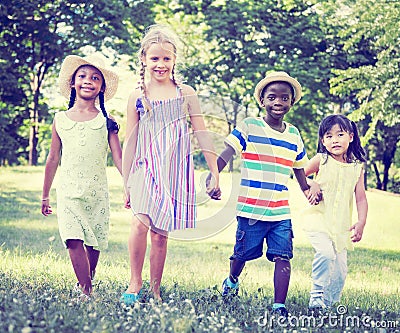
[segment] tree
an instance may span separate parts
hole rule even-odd
[[[350,68],[334,70],[335,77],[331,79],[333,93],[348,99],[352,119],[358,121],[366,119],[370,122],[364,137],[365,144],[374,137],[373,144],[376,158],[381,161],[384,167],[384,176],[381,182],[376,161],[372,162],[377,178],[377,186],[381,189],[387,189],[388,171],[394,159],[400,134],[398,128],[400,121],[400,54],[399,50],[400,42],[400,32],[398,28],[398,18],[400,14],[400,2],[382,0],[378,1],[366,0],[360,0],[351,2],[351,6],[346,8],[347,15],[339,19],[345,26],[340,36],[344,41],[344,50],[348,52]],[[388,145],[383,147],[377,138],[383,138]],[[366,63],[362,60],[370,58]],[[383,148],[383,154],[379,151]]]
[[[184,74],[190,83],[207,90],[210,98],[219,103],[227,122],[228,132],[235,126],[240,115],[244,117],[251,113],[256,114],[260,112],[253,97],[255,84],[270,70],[282,70],[288,72],[302,83],[305,95],[301,102],[295,108],[295,112],[288,113],[288,121],[294,121],[302,130],[312,134],[306,137],[308,145],[314,144],[317,131],[318,118],[326,111],[326,104],[330,100],[329,92],[330,56],[327,50],[327,44],[321,20],[313,5],[300,0],[261,1],[242,1],[181,0],[175,2],[171,10],[179,20],[183,17],[192,23],[187,34],[197,33],[203,36],[203,42],[194,44],[188,53],[190,60]]]
[[[0,142],[0,165],[11,164],[17,163],[20,157],[24,158],[25,152],[21,147],[27,146],[28,142],[19,132],[25,118],[27,116],[21,106],[26,102],[26,97],[23,91],[18,86],[18,73],[15,72],[15,67],[4,59],[2,55],[4,49],[0,48],[0,59],[3,59],[0,68],[0,82],[2,83],[0,86],[0,130],[2,138]]]
[[[400,136],[400,123],[393,126],[385,126],[382,122],[378,122],[376,126],[376,130],[372,138],[371,137],[371,142],[375,148],[373,152],[374,156],[371,163],[376,177],[376,188],[381,190],[388,191],[389,175],[389,170],[394,160],[398,144],[398,139]],[[378,162],[382,162],[383,170],[381,173]]]
[[[120,0],[108,1],[104,0],[90,1],[33,0],[29,1],[17,0],[12,0],[0,5],[0,20],[2,27],[0,34],[2,67],[4,63],[14,66],[14,73],[18,73],[17,80],[19,89],[23,91],[26,98],[24,102],[29,111],[24,113],[29,115],[30,124],[29,145],[29,165],[37,165],[38,126],[41,120],[47,116],[45,106],[42,99],[41,90],[46,78],[54,75],[62,59],[68,54],[78,54],[83,46],[91,46],[98,50],[112,46],[115,51],[127,53],[131,51],[139,34],[139,30],[145,22],[149,22],[152,16],[151,8],[152,2]]]

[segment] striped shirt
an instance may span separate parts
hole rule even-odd
[[[303,142],[297,128],[290,124],[285,122],[286,127],[283,133],[274,130],[260,117],[249,117],[236,127],[225,140],[225,143],[232,147],[237,155],[241,154],[241,180],[237,205],[237,215],[251,219],[272,222],[290,219],[289,198],[287,184],[293,168],[299,169],[304,168],[308,161]]]

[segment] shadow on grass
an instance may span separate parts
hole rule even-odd
[[[13,187],[7,186],[7,190],[2,190],[0,197],[0,226],[6,221],[27,218],[32,221],[37,219],[41,216],[40,211],[41,207],[40,206],[41,198],[40,194],[36,191],[28,191],[30,190],[22,191],[19,189]]]

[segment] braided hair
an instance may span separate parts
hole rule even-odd
[[[178,36],[167,26],[157,24],[149,27],[145,32],[143,39],[142,38],[140,49],[138,50],[139,70],[139,74],[140,80],[138,84],[142,94],[146,98],[143,98],[143,103],[146,110],[150,111],[151,108],[147,101],[146,96],[145,75],[145,71],[146,67],[142,60],[145,56],[148,49],[152,44],[168,43],[172,45],[174,54],[176,59],[177,54],[178,44]],[[171,72],[171,80],[176,86],[180,87],[181,81],[176,78],[176,71],[174,66]]]
[[[100,92],[98,96],[99,100],[99,105],[101,110],[106,120],[107,131],[117,134],[119,130],[119,126],[117,122],[110,118],[109,117],[105,109],[104,96],[104,92],[102,92],[106,89],[106,85],[105,80],[103,75],[100,70],[101,75],[103,80],[102,89],[103,91]],[[72,108],[76,100],[76,89],[73,87],[71,87],[71,91],[69,100],[68,109]],[[71,80],[71,86],[74,84],[75,76],[77,72],[81,67],[88,66],[97,68],[91,65],[82,65],[77,68],[73,74]]]
[[[106,123],[108,131],[116,134],[119,130],[119,126],[116,121],[108,117],[108,115],[105,109],[104,102],[104,92],[100,91],[99,96],[100,108],[103,114],[106,119]]]
[[[357,127],[354,121],[349,120],[346,116],[340,114],[336,114],[328,116],[323,119],[319,127],[319,138],[317,152],[327,155],[330,154],[322,143],[323,136],[335,125],[339,125],[340,129],[350,134],[353,134],[353,139],[350,143],[347,151],[346,156],[347,163],[357,162],[366,162],[366,154],[364,149],[361,144],[361,141],[359,136]]]

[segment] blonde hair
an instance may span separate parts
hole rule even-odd
[[[145,66],[142,60],[142,58],[146,56],[146,53],[152,44],[157,44],[168,43],[172,45],[175,58],[175,63],[171,75],[172,73],[171,79],[175,85],[179,87],[182,82],[177,78],[176,67],[176,62],[178,50],[178,45],[179,39],[177,35],[168,26],[159,24],[155,24],[150,26],[146,29],[143,37],[141,41],[140,47],[138,51],[139,71],[140,80],[138,83],[144,98],[143,103],[147,111],[150,111],[151,108],[147,101],[146,97],[145,74]]]

